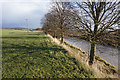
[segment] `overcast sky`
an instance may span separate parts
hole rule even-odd
[[[26,19],[28,19],[28,24],[29,28],[33,28],[42,27],[42,25],[40,25],[40,21],[42,17],[43,18],[45,14],[49,11],[50,7],[50,0],[42,1],[44,0],[36,0],[38,1],[32,0],[20,0],[14,1],[16,0],[11,0],[11,2],[9,1],[10,2],[6,1],[2,2],[2,27],[27,27],[26,24]]]

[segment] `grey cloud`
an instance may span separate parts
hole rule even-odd
[[[25,2],[26,3],[22,2],[18,3],[19,2],[15,3],[11,3],[7,2],[9,3],[4,3],[2,6],[2,27],[26,27],[26,23],[25,21],[26,17],[28,19],[29,27],[31,28],[35,28],[40,27],[40,21],[43,16],[47,13],[49,9],[49,4],[50,6],[49,2],[38,2],[40,3],[32,2],[33,3]]]

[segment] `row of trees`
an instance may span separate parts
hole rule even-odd
[[[89,40],[91,43],[90,57],[89,64],[93,64],[96,47],[96,44],[101,41],[101,37],[102,38],[106,35],[108,35],[116,29],[118,29],[118,27],[120,16],[120,11],[118,9],[119,5],[120,7],[120,2],[108,2],[110,1],[93,2],[88,0],[88,2],[53,2],[54,6],[52,8],[50,12],[45,15],[45,18],[42,19],[43,29],[46,32],[52,31],[54,33],[54,37],[56,37],[56,35],[58,32],[60,33],[61,43],[63,43],[64,35],[65,32],[69,30],[74,30],[76,29],[81,30],[81,28],[84,32],[84,36],[86,36]]]

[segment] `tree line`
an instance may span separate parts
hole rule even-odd
[[[86,36],[90,42],[91,43],[90,56],[89,63],[90,65],[93,64],[95,52],[96,50],[96,44],[103,40],[102,39],[102,38],[108,35],[112,32],[117,31],[115,30],[120,28],[119,27],[120,21],[119,23],[120,17],[120,13],[119,9],[118,9],[120,5],[120,1],[112,2],[105,0],[107,1],[102,0],[99,2],[94,2],[87,0],[89,1],[83,2],[61,2],[59,1],[53,2],[53,5],[51,9],[45,16],[41,21],[41,22],[43,25],[42,30],[43,28],[44,32],[49,34],[49,32],[51,32],[53,33],[53,37],[60,37],[60,40],[61,44],[63,43],[64,35],[67,31],[72,30],[80,30],[84,31],[84,36]]]

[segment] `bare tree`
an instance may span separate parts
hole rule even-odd
[[[54,34],[53,37],[57,37],[56,33],[58,29],[58,26],[60,22],[59,23],[58,13],[57,15],[55,10],[51,10],[50,12],[45,15],[45,16],[41,21],[42,25],[43,23],[43,28],[42,29],[46,32],[50,34],[49,32],[52,32]]]
[[[69,3],[71,2],[56,2],[58,1],[52,3],[54,4],[52,7],[50,12],[46,14],[44,23],[43,28],[47,28],[46,29],[47,32],[48,28],[52,29],[53,33],[54,31],[54,36],[53,37],[57,34],[55,33],[59,34],[60,31],[60,35],[61,41],[59,42],[63,43],[63,40],[65,32],[69,30],[67,29],[71,28],[69,27],[73,25],[72,24],[70,21],[70,17],[69,8],[68,10],[69,6]]]
[[[59,20],[59,24],[58,27],[59,27],[61,31],[59,32],[61,32],[60,37],[61,35],[61,43],[63,43],[64,33],[67,23],[66,25],[66,19],[68,19],[67,15],[69,10],[68,11],[68,6],[69,2],[57,2],[56,0],[54,7],[54,8],[56,11],[58,15]]]
[[[90,1],[86,2],[74,2],[70,3],[72,4],[72,9],[71,13],[73,14],[74,18],[74,19],[72,20],[77,21],[77,25],[76,26],[77,28],[85,30],[85,37],[86,35],[91,43],[90,57],[89,64],[93,64],[94,58],[96,47],[96,43],[99,42],[102,37],[104,37],[105,33],[107,35],[109,33],[115,30],[119,19],[120,19],[120,14],[118,13],[120,13],[117,9],[117,8],[120,4],[120,2],[111,2],[107,1],[101,2],[95,2]]]

